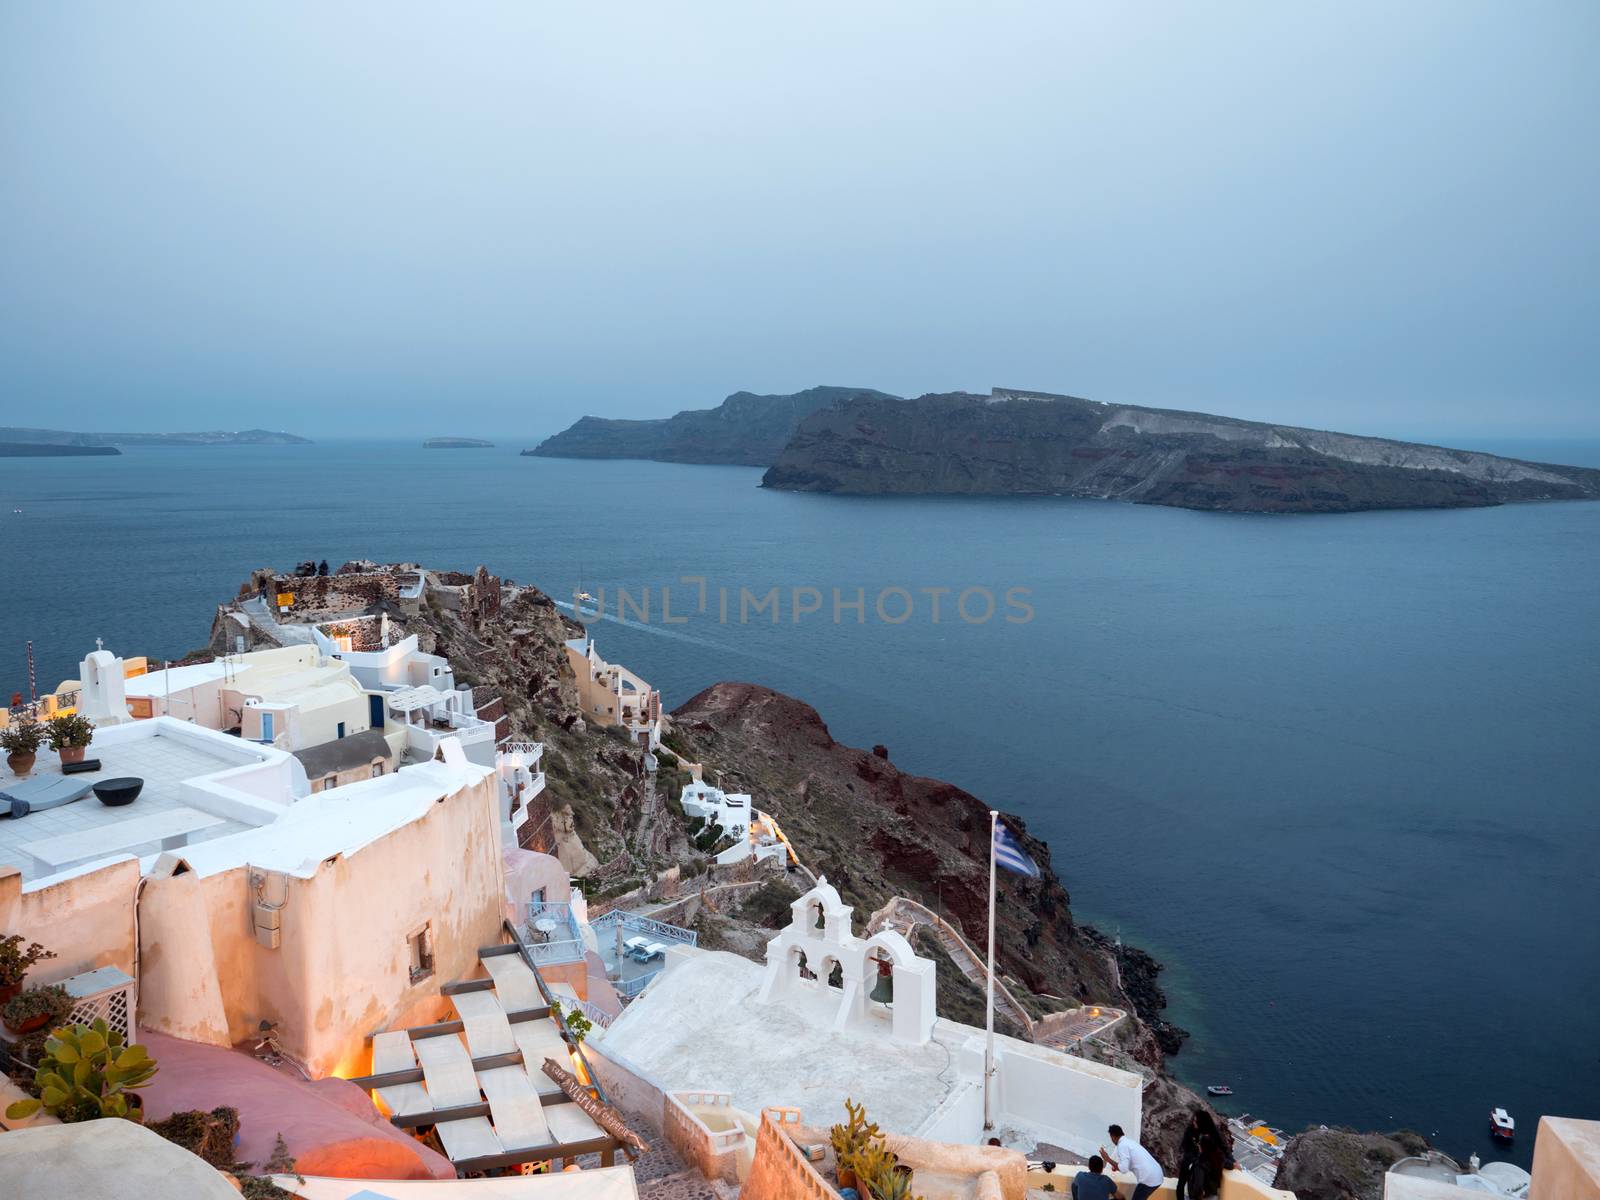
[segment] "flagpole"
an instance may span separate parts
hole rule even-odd
[[[995,840],[998,811],[990,810],[991,836],[989,869],[988,955],[986,989],[986,1043],[983,1086],[984,1118],[983,1130],[987,1132],[993,1130],[991,1089],[994,1072],[994,994],[995,944],[996,866]]]

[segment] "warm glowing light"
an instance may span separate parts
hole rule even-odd
[[[586,1071],[584,1063],[576,1051],[569,1051],[569,1059],[571,1063],[573,1073],[584,1086],[592,1086]]]
[[[1091,1010],[1091,1015],[1098,1018],[1101,1014],[1101,1009],[1098,1007],[1093,1007]]]

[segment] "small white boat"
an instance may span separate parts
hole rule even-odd
[[[1503,1107],[1497,1107],[1491,1111],[1491,1135],[1500,1141],[1509,1142],[1514,1141],[1515,1121]]]
[[[1230,1086],[1224,1085],[1208,1085],[1207,1092],[1214,1096],[1229,1096],[1233,1095],[1233,1090]]]
[[[582,591],[577,593],[575,598],[577,602],[584,603],[595,603],[595,597],[586,591]]]

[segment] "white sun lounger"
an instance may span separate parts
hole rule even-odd
[[[418,1065],[409,1034],[402,1030],[377,1034],[373,1040],[372,1074],[381,1074],[412,1069]],[[432,1111],[433,1105],[426,1087],[420,1081],[376,1089],[380,1098],[392,1114],[400,1116],[416,1115]]]
[[[518,954],[486,956],[482,961],[495,983],[495,991],[505,1012],[509,1013],[544,1007],[544,1001],[531,971]]]
[[[413,1040],[413,1047],[422,1069],[432,1103],[435,1108],[447,1108],[480,1103],[479,1089],[469,1053],[456,1035],[444,1035]]]
[[[472,1057],[476,1058],[508,1053],[516,1049],[509,1023],[493,990],[453,994],[450,998],[463,1024],[466,1041]]]
[[[484,1117],[472,1117],[464,1119],[440,1122],[435,1128],[445,1149],[447,1157],[456,1162],[471,1158],[499,1154],[503,1147],[488,1119]]]
[[[511,1028],[518,1049],[522,1050],[524,1067],[536,1091],[541,1095],[563,1094],[561,1087],[543,1072],[543,1063],[547,1057],[563,1064],[567,1062],[568,1050],[553,1022],[547,1019],[515,1023]]]
[[[546,1121],[546,1111],[528,1073],[520,1065],[483,1071],[477,1076],[490,1106],[495,1132],[507,1151],[548,1145],[553,1139]]]
[[[545,1111],[545,1117],[554,1140],[560,1143],[574,1143],[602,1137],[603,1131],[584,1110],[575,1103],[565,1103],[549,1106]]]

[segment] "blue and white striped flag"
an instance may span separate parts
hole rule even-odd
[[[1002,822],[996,821],[994,836],[994,855],[997,864],[1014,872],[1036,878],[1040,878],[1040,869],[1025,851],[1017,838]]]

